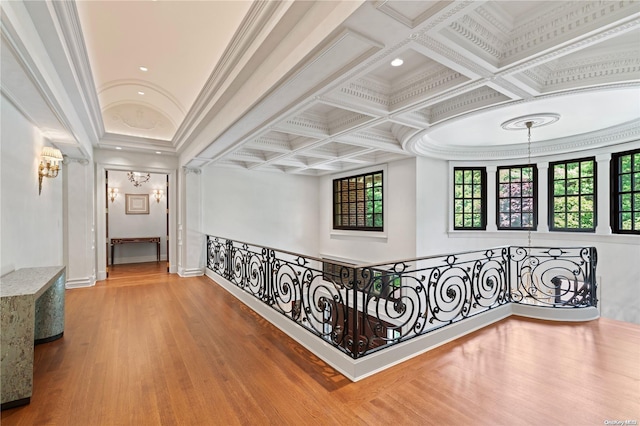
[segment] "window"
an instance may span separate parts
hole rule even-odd
[[[535,230],[537,227],[537,206],[536,202],[537,190],[537,169],[535,165],[527,165],[523,166],[497,167],[497,177],[498,181],[497,186],[497,225],[498,229],[519,230]]]
[[[612,175],[611,182],[612,190],[611,211],[611,225],[614,233],[627,233],[640,234],[640,149],[636,150],[612,155]]]
[[[334,229],[373,231],[383,231],[383,171],[365,174],[333,180],[334,208]]]
[[[551,163],[549,168],[550,200],[549,204],[550,230],[559,231],[594,231],[596,226],[596,167],[595,158],[590,158]]]
[[[486,168],[476,168],[456,167],[454,170],[454,230],[486,230]]]

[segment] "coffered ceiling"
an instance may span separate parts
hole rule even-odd
[[[511,118],[546,113],[559,114],[556,124],[532,129],[532,155],[546,155],[640,140],[640,2],[620,1],[401,1],[340,2],[148,1],[86,1],[56,12],[59,22],[77,21],[81,32],[65,36],[67,44],[82,46],[92,84],[83,84],[86,109],[100,112],[87,115],[97,133],[94,147],[154,152],[180,156],[180,163],[189,167],[220,166],[313,175],[321,175],[417,155],[451,159],[489,159],[523,157],[527,151],[526,132],[504,130],[500,125]],[[390,65],[395,58],[404,60],[401,66]],[[82,54],[73,61],[82,62]]]

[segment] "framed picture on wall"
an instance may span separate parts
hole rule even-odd
[[[125,194],[126,199],[125,208],[125,214],[149,214],[149,194]]]

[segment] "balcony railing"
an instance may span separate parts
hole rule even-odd
[[[551,248],[511,246],[375,264],[354,265],[212,236],[207,236],[207,265],[209,269],[354,359],[362,357],[509,303],[563,309],[576,309],[597,306],[596,287],[596,251],[595,247],[573,248]]]

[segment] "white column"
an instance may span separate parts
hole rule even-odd
[[[610,164],[611,156],[610,152],[605,154],[600,154],[596,156],[597,170],[597,219],[596,234],[610,235],[612,233],[610,225]]]
[[[94,192],[94,176],[93,169],[88,160],[65,159],[63,167],[63,185],[64,201],[63,205],[64,229],[64,262],[67,267],[66,274],[66,288],[91,286],[95,284],[96,278],[95,232]]]
[[[549,162],[539,162],[537,165],[537,171],[538,183],[537,187],[538,195],[537,199],[538,207],[537,213],[538,217],[537,233],[549,233],[549,217],[548,213],[550,204],[552,204],[552,200],[550,200],[548,190],[548,178]]]
[[[201,170],[183,167],[180,174],[179,201],[178,244],[178,271],[179,275],[185,277],[203,275],[205,264],[205,236],[202,232],[201,217],[202,219],[201,184]]]
[[[487,175],[487,195],[486,199],[487,205],[487,224],[486,231],[491,232],[497,232],[497,224],[496,201],[497,175],[497,166],[491,165],[486,167]]]

